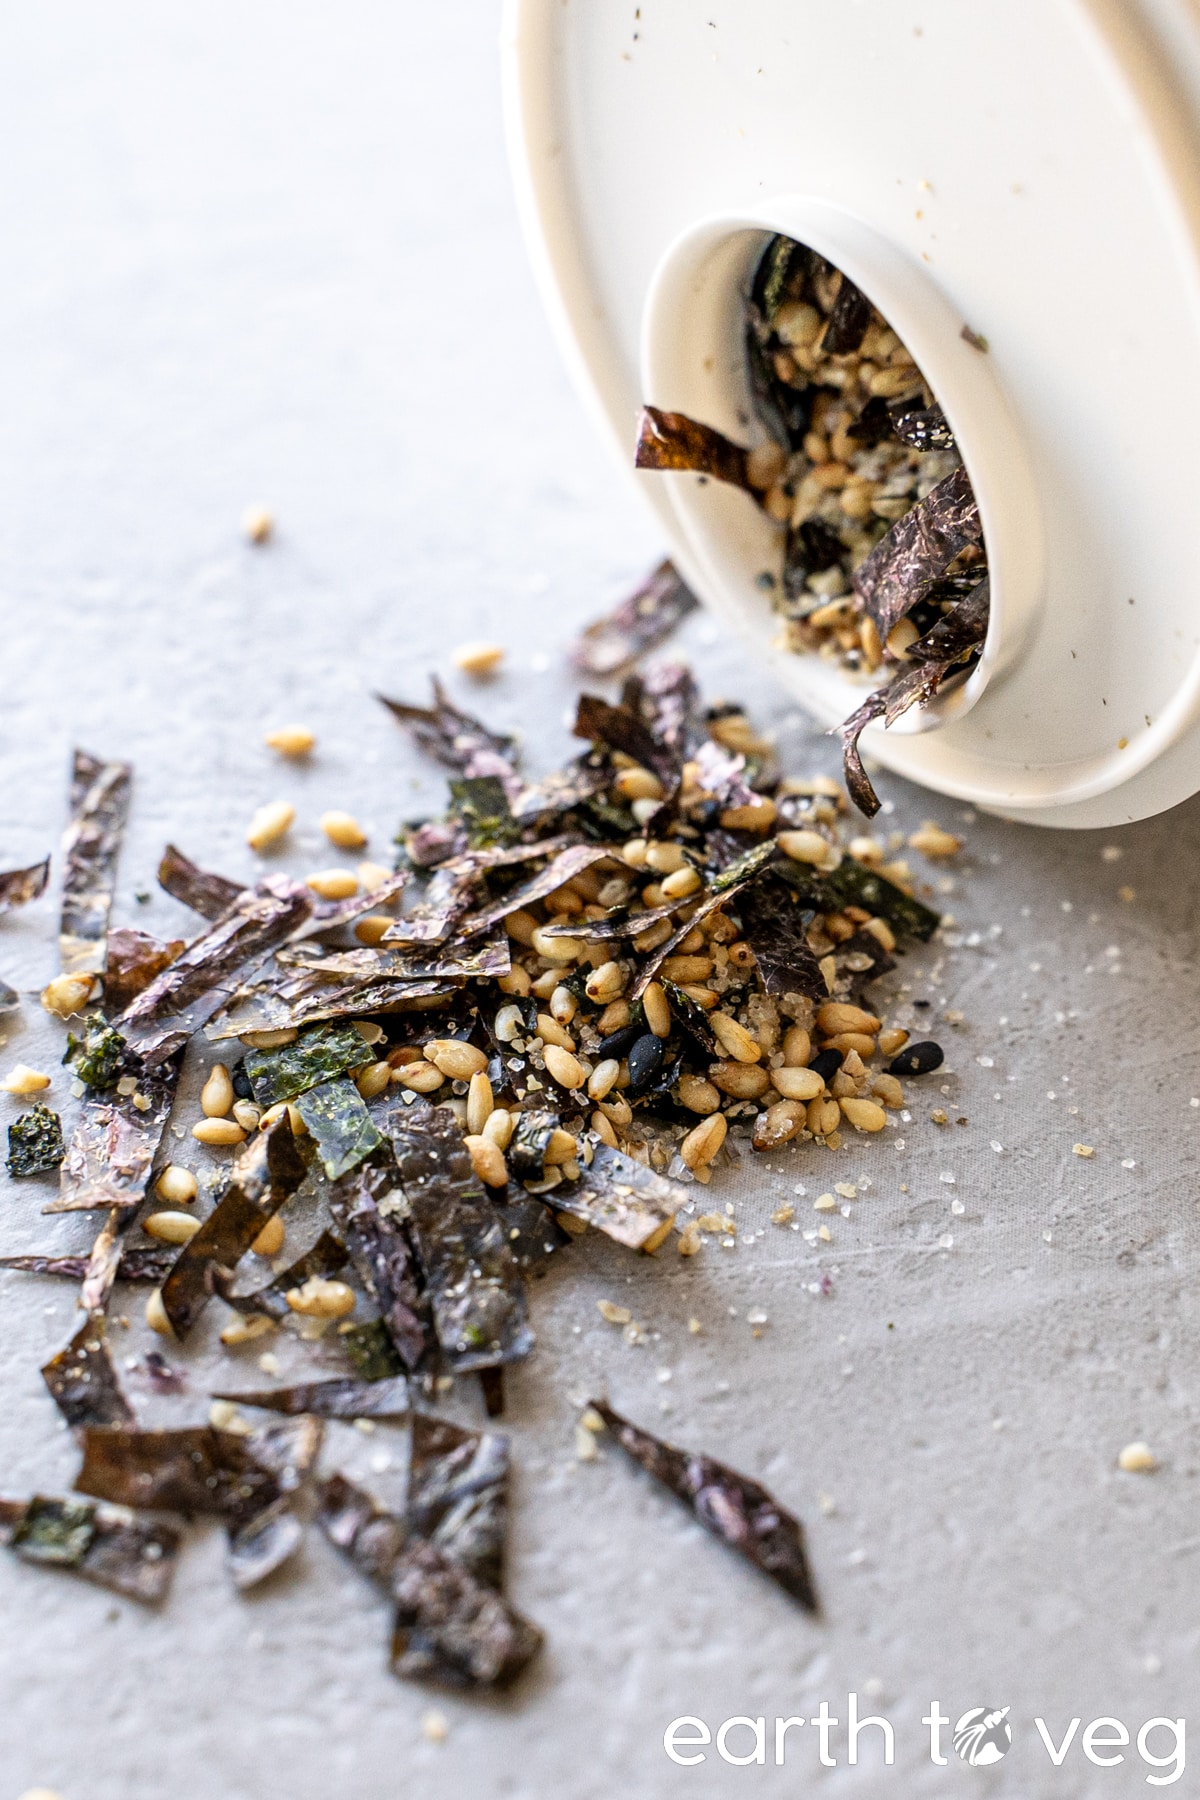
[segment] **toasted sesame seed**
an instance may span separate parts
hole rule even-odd
[[[473,640],[464,643],[452,652],[452,661],[460,671],[474,677],[483,677],[494,673],[504,659],[505,653],[503,646],[481,640]]]
[[[41,992],[41,1003],[45,1010],[64,1020],[84,1010],[95,986],[95,976],[88,975],[61,975],[52,979]]]
[[[302,758],[310,755],[316,745],[316,738],[312,731],[300,725],[290,725],[274,729],[265,734],[264,741],[265,745],[283,756],[294,758]]]
[[[295,818],[295,809],[290,803],[280,800],[263,805],[254,814],[246,834],[246,842],[255,851],[264,851],[280,839],[290,830]]]
[[[51,1086],[51,1077],[19,1062],[11,1070],[2,1085],[4,1090],[15,1095],[25,1095],[46,1090]]]
[[[357,820],[347,811],[331,810],[322,814],[318,822],[321,830],[337,847],[345,849],[360,849],[367,843],[367,835]]]

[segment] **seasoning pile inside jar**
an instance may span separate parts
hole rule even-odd
[[[745,344],[750,391],[766,439],[747,451],[708,425],[649,406],[642,414],[636,461],[641,468],[691,471],[744,487],[781,528],[781,566],[761,571],[758,580],[782,620],[781,648],[834,660],[848,675],[888,679],[841,726],[848,788],[859,810],[872,817],[880,805],[856,751],[860,734],[876,718],[889,725],[914,705],[926,705],[946,683],[964,680],[979,659],[987,633],[990,590],[980,513],[950,426],[915,360],[887,321],[845,274],[806,246],[776,235],[761,254],[745,303]],[[988,346],[965,327],[962,335],[982,352]]]

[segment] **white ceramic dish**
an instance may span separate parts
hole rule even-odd
[[[507,105],[515,180],[538,280],[570,365],[628,468],[642,401],[691,413],[747,441],[747,406],[737,315],[747,270],[769,231],[784,231],[829,255],[878,303],[917,357],[954,426],[983,511],[993,582],[993,619],[985,657],[970,681],[928,712],[864,735],[867,754],[930,787],[1036,823],[1096,827],[1152,814],[1200,789],[1200,539],[1195,502],[1200,376],[1200,12],[1193,0],[932,0],[914,10],[881,0],[509,0],[504,31]],[[754,643],[775,674],[826,724],[842,719],[867,691],[824,662],[773,648],[777,624],[754,576],[778,557],[771,528],[746,495],[688,475],[635,476],[662,521],[677,560],[708,604]],[[986,356],[962,341],[964,322],[989,339]]]

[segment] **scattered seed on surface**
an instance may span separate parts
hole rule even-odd
[[[147,1234],[161,1242],[177,1245],[187,1244],[200,1228],[200,1221],[192,1215],[175,1211],[164,1210],[150,1215],[142,1221],[142,1228]]]
[[[264,742],[267,747],[286,757],[295,758],[302,758],[310,755],[316,745],[315,735],[308,728],[298,725],[290,725],[274,729],[265,734]]]
[[[280,800],[263,805],[254,814],[246,834],[246,842],[253,850],[262,851],[279,841],[290,830],[295,818],[295,809],[290,803]]]
[[[228,1069],[224,1064],[215,1063],[202,1087],[200,1099],[203,1112],[209,1119],[224,1119],[230,1110],[235,1096]]]
[[[251,1249],[254,1254],[263,1258],[271,1258],[279,1254],[285,1242],[285,1227],[282,1219],[277,1213],[267,1221],[251,1244]]]
[[[288,1290],[286,1297],[288,1306],[294,1311],[304,1316],[316,1318],[331,1318],[344,1317],[354,1310],[356,1299],[354,1292],[348,1285],[336,1280],[313,1275],[299,1286]]]
[[[611,1324],[624,1326],[632,1320],[632,1314],[630,1309],[607,1300],[599,1300],[596,1304],[598,1310],[603,1318]]]
[[[44,1009],[62,1019],[67,1019],[82,1011],[86,1005],[95,985],[95,976],[89,975],[61,975],[52,979],[41,992],[41,1003]]]
[[[18,1063],[11,1070],[2,1085],[5,1091],[15,1095],[25,1095],[46,1090],[51,1086],[51,1077],[40,1072],[22,1063]]]
[[[219,1147],[233,1146],[244,1141],[246,1133],[235,1120],[224,1118],[203,1118],[192,1127],[192,1136],[197,1140],[210,1146]]]
[[[322,814],[318,822],[321,830],[337,847],[345,849],[360,849],[367,843],[367,835],[357,820],[348,811],[332,810]]]
[[[1158,1468],[1158,1462],[1149,1445],[1141,1440],[1126,1445],[1117,1457],[1118,1466],[1123,1472],[1150,1473]]]
[[[179,1165],[172,1164],[163,1169],[156,1182],[156,1190],[163,1200],[176,1205],[188,1204],[196,1199],[198,1191],[197,1179],[191,1171]]]
[[[305,885],[322,898],[329,900],[337,900],[351,897],[358,892],[359,885],[357,877],[353,872],[342,869],[331,869],[316,872],[305,877]]]
[[[474,677],[482,677],[494,673],[504,659],[505,653],[503,646],[481,640],[473,640],[464,643],[452,652],[452,661],[460,671]]]

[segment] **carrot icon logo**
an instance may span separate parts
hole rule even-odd
[[[1011,1710],[1007,1706],[999,1709],[980,1707],[969,1710],[958,1719],[954,1729],[953,1746],[960,1758],[972,1766],[985,1766],[999,1761],[1006,1753],[1011,1744],[1012,1734],[1005,1715]]]

